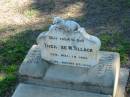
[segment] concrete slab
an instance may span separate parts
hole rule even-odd
[[[70,90],[55,88],[47,87],[43,87],[34,85],[24,84],[20,84],[17,88],[15,92],[12,97],[112,97],[109,95],[105,95],[92,93],[79,91]]]

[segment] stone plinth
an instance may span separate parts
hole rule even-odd
[[[42,60],[40,50],[38,46],[37,45],[33,45],[32,47],[26,56],[20,67],[19,71],[21,75],[26,75],[32,77],[42,78],[44,75],[49,65],[48,63]]]
[[[56,88],[48,87],[40,85],[34,84],[36,85],[28,84],[19,84],[14,93],[12,97],[113,97],[110,95],[105,95],[97,93],[88,92],[84,91],[79,91],[66,89]],[[116,95],[116,97],[125,97],[125,90],[126,82],[128,78],[129,71],[127,69],[121,68],[120,73],[120,78],[118,88]]]
[[[81,67],[70,66],[62,65],[56,65],[49,63],[48,63],[40,58],[40,53],[36,53],[39,52],[39,47],[36,45],[34,45],[30,50],[28,54],[22,64],[20,70],[20,74],[23,76],[31,76],[32,78],[28,79],[25,78],[25,82],[38,84],[47,86],[52,87],[56,87],[70,89],[78,90],[87,91],[95,93],[101,93],[107,95],[113,95],[113,97],[115,97],[114,95],[116,94],[118,81],[119,73],[119,68],[120,66],[119,61],[120,63],[119,54],[117,53],[100,51],[100,57],[99,64],[90,69]],[[37,62],[33,60],[35,55],[35,59],[38,59]],[[40,71],[39,72],[39,67],[42,70]],[[38,75],[33,75],[35,74],[40,74]],[[34,78],[32,77],[36,77],[37,78],[32,79]],[[38,76],[41,75],[43,76]],[[28,69],[30,70],[27,70]],[[40,77],[42,78],[39,78]],[[40,79],[37,79],[38,78]]]
[[[57,88],[47,87],[43,87],[35,85],[24,84],[20,84],[17,88],[17,89],[12,97],[111,97],[110,95],[106,95],[91,93],[87,92],[79,91],[70,90]]]

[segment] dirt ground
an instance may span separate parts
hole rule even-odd
[[[79,23],[86,28],[89,33],[96,33],[94,34],[109,32],[107,33],[117,32],[121,32],[128,35],[125,35],[129,37],[130,37],[129,30],[130,32],[129,22],[130,24],[130,11],[129,7],[126,2],[128,0],[118,0],[118,2],[115,0],[101,0],[103,1],[97,0],[1,0],[0,3],[0,28],[5,31],[4,29],[8,30],[13,29],[21,29],[30,27],[34,29],[39,29],[37,28],[42,27],[45,25],[49,24],[54,16],[58,16],[62,17],[66,19],[73,19],[77,21]],[[5,33],[1,31],[2,35],[6,35],[4,36],[10,35],[9,32],[5,34]]]

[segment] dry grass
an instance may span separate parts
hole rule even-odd
[[[22,32],[23,30],[30,29],[41,29],[47,25],[48,25],[52,22],[52,18],[55,16],[60,16],[64,18],[69,18],[74,17],[76,18],[83,15],[82,9],[83,5],[83,2],[80,1],[69,5],[67,5],[69,1],[65,4],[63,4],[63,6],[60,5],[65,2],[59,2],[59,0],[55,0],[55,2],[52,1],[54,0],[41,0],[37,2],[39,3],[35,2],[38,0],[5,0],[1,0],[0,3],[0,38],[6,38],[15,34],[17,33],[15,32]],[[67,6],[65,8],[65,5]]]

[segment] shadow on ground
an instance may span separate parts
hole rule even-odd
[[[65,10],[66,8],[75,4],[78,6],[79,3],[77,2],[82,2],[83,4],[81,11],[84,14],[79,17],[78,14],[74,16],[69,16],[66,18],[70,18],[75,20],[87,29],[90,33],[94,32],[95,34],[100,33],[106,33],[121,32],[124,34],[128,34],[125,36],[130,37],[129,30],[130,32],[130,26],[129,28],[130,20],[130,5],[129,0],[117,0],[119,1],[113,0],[77,0],[34,0],[34,2],[31,6],[30,4],[31,7],[40,11],[40,13],[45,13],[49,15],[65,14],[70,9],[66,10]],[[71,10],[72,12],[74,11],[72,10]]]

